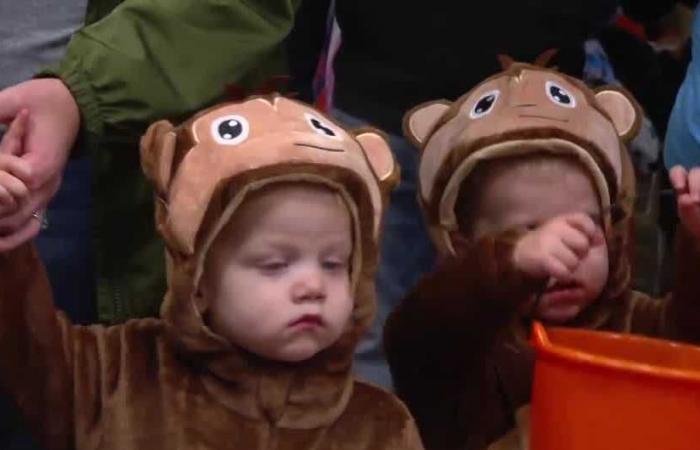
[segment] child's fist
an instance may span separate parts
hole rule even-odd
[[[591,248],[604,243],[604,236],[601,229],[588,215],[581,213],[576,213],[557,217],[527,233],[516,243],[513,254],[513,260],[517,269],[530,276],[541,278],[551,277],[564,281],[569,280],[581,262],[586,256]]]
[[[24,110],[14,120],[0,142],[0,217],[13,213],[28,199],[29,191],[25,182],[30,176],[30,169],[29,164],[18,156],[22,153],[22,144],[26,127],[27,114]]]
[[[669,173],[671,183],[676,195],[679,216],[683,224],[696,241],[700,243],[700,167],[692,168],[689,173],[683,166],[674,166]]]
[[[29,191],[22,179],[27,179],[29,171],[26,161],[16,156],[0,154],[0,217],[8,215],[17,211],[24,202],[28,200]]]

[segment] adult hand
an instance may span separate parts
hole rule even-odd
[[[28,113],[28,122],[21,156],[29,165],[30,175],[26,182],[30,191],[28,199],[19,210],[9,216],[0,218],[0,247],[14,247],[34,237],[38,232],[36,213],[44,210],[60,185],[62,174],[71,149],[74,145],[80,124],[80,119],[78,106],[68,88],[58,79],[36,79],[21,83],[0,91],[0,122],[10,123],[25,109]]]
[[[23,203],[27,201],[29,193],[25,180],[29,178],[31,171],[27,162],[23,160],[18,156],[22,151],[22,147],[27,119],[27,111],[22,111],[12,123],[0,142],[0,218],[12,214],[20,208]]]

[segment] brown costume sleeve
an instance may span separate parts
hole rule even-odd
[[[412,419],[402,431],[401,435],[397,439],[397,444],[391,448],[399,450],[425,450],[418,432],[417,426]]]
[[[633,305],[629,309],[629,331],[636,333],[662,337],[691,343],[700,344],[700,246],[681,223],[677,234],[675,254],[675,271],[673,292],[661,301],[637,294],[631,301]]]
[[[52,449],[69,448],[73,445],[71,433],[73,422],[72,404],[73,382],[71,371],[71,358],[68,341],[70,325],[62,314],[57,314],[53,306],[51,290],[44,270],[32,245],[26,244],[14,250],[0,254],[0,278],[2,286],[0,290],[0,379],[1,386],[12,395],[29,420],[31,427],[46,447]]]
[[[486,417],[492,417],[491,411],[479,411],[478,407],[465,411],[462,405],[483,405],[482,398],[498,387],[489,385],[494,381],[493,347],[512,319],[517,303],[545,285],[545,281],[532,280],[515,271],[511,261],[513,246],[520,234],[514,232],[501,235],[482,238],[461,255],[447,261],[437,270],[423,279],[413,291],[389,317],[384,330],[386,353],[398,395],[405,401],[416,418],[425,446],[430,449],[483,448],[495,437],[484,431]],[[471,442],[475,436],[484,436],[482,442]]]

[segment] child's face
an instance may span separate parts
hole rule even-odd
[[[476,236],[524,226],[533,229],[554,218],[562,215],[581,212],[590,215],[598,226],[602,226],[598,196],[592,183],[582,170],[571,164],[554,162],[507,168],[487,179],[480,194],[474,232]],[[607,281],[609,268],[607,245],[603,243],[591,247],[573,273],[573,281],[563,283],[551,278],[547,289],[540,299],[534,312],[535,318],[551,323],[564,323],[573,319],[600,295]],[[529,312],[533,305],[532,301],[524,306],[523,312]]]
[[[223,230],[210,251],[203,287],[211,306],[209,324],[214,331],[249,351],[269,359],[294,362],[307,359],[333,344],[342,334],[353,309],[350,275],[350,262],[353,246],[351,219],[347,208],[338,195],[325,188],[299,184],[289,184],[266,189],[246,201]]]

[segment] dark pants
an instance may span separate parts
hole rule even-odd
[[[74,323],[89,324],[96,320],[95,278],[93,270],[91,212],[91,179],[90,160],[86,157],[69,161],[65,171],[62,185],[57,194],[52,200],[47,211],[48,227],[40,232],[36,242],[39,253],[48,273],[54,296],[56,307],[66,312]]]
[[[374,322],[358,346],[354,359],[354,373],[361,378],[389,389],[392,389],[392,381],[383,350],[383,327],[389,313],[401,302],[421,276],[432,268],[435,257],[435,251],[429,237],[417,199],[418,151],[403,137],[393,134],[388,134],[389,144],[401,168],[401,182],[391,195],[390,204],[386,213],[381,245],[380,261],[376,277],[377,295],[377,314]],[[335,109],[333,114],[339,121],[350,127],[359,127],[368,125],[366,121]]]

